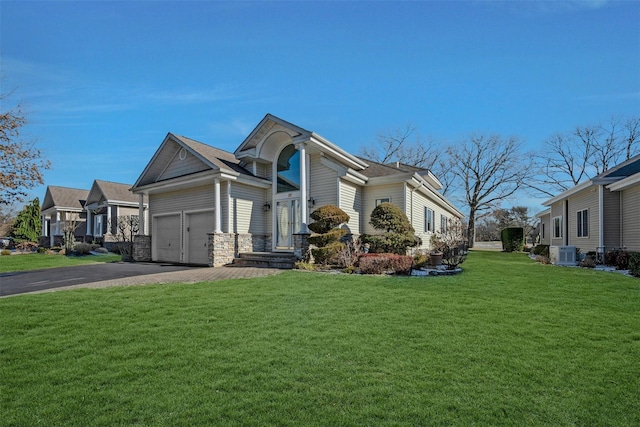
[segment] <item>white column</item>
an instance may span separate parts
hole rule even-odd
[[[89,235],[93,235],[93,229],[92,218],[92,214],[90,209],[87,209],[86,226],[86,234]]]
[[[111,234],[111,206],[109,205],[107,205],[107,232],[104,234]]]
[[[306,148],[306,143],[299,143],[295,145],[299,152],[300,156],[300,183],[301,205],[301,226],[300,233],[308,233],[307,225],[308,221],[308,206],[307,181]]]
[[[51,246],[54,246],[55,238],[54,240],[54,235],[60,235],[60,214],[57,210],[56,212],[56,218],[55,233],[51,233],[50,242],[51,242]]]
[[[232,217],[231,212],[232,208],[231,189],[231,181],[227,181],[227,225],[227,233],[232,233],[230,232],[234,231],[232,225]],[[237,224],[233,224],[236,228],[237,230]],[[237,218],[237,213],[236,216]]]
[[[42,223],[41,230],[41,235],[43,236],[47,236],[46,229],[46,217],[45,215],[41,215],[41,225]]]
[[[139,194],[139,230],[138,234],[141,235],[146,235],[145,228],[145,221],[144,198],[144,194]]]
[[[216,178],[214,182],[215,208],[215,228],[214,233],[222,233],[221,226],[221,198],[220,179]]]

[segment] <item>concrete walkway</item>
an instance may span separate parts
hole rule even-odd
[[[151,284],[184,283],[194,283],[230,279],[252,278],[263,277],[281,273],[287,270],[268,268],[244,267],[218,267],[214,268],[195,268],[186,270],[144,275],[74,285],[32,292],[29,293],[40,293],[83,288],[104,288],[116,286],[131,286]]]

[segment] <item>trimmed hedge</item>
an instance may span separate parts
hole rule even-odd
[[[504,252],[512,252],[516,251],[519,252],[523,251],[524,245],[524,228],[520,227],[509,227],[501,230],[501,239]]]
[[[411,256],[385,253],[386,254],[364,254],[359,257],[358,265],[361,274],[382,274],[386,273],[403,274],[410,274],[413,263],[413,257]]]

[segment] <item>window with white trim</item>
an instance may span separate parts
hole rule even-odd
[[[448,228],[448,219],[445,215],[441,215],[440,218],[441,219],[440,230],[441,233],[446,233]]]
[[[545,237],[545,223],[541,223],[541,238],[544,239]]]
[[[577,212],[577,223],[576,221],[577,229],[577,237],[588,237],[589,235],[588,211],[588,209],[585,209]]]
[[[561,238],[563,237],[562,228],[562,217],[560,216],[556,216],[558,217],[554,217],[552,221],[553,225],[553,238],[556,239]]]
[[[389,203],[391,202],[391,198],[387,197],[388,198],[384,198],[376,199],[375,204],[376,207],[383,203]]]
[[[424,231],[427,232],[434,232],[435,230],[435,214],[433,210],[427,207],[425,207],[425,220]]]

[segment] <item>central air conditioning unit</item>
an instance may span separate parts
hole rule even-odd
[[[576,259],[576,246],[550,246],[549,249],[550,262],[555,265],[574,266],[577,264]]]

